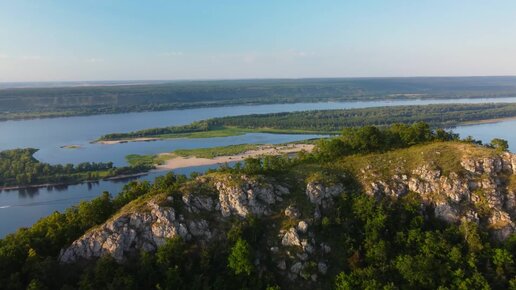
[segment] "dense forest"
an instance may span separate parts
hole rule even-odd
[[[369,125],[386,125],[397,123],[411,124],[415,122],[425,122],[434,127],[451,127],[462,123],[501,118],[516,117],[516,104],[443,104],[441,105],[407,106],[402,106],[356,109],[340,110],[320,110],[296,112],[261,114],[216,118],[193,123],[189,125],[147,129],[128,133],[115,133],[102,136],[100,140],[111,140],[144,137],[158,137],[162,135],[170,135],[168,137],[178,134],[216,130],[226,127],[235,127],[235,128],[267,131],[268,129],[285,130],[281,133],[288,133],[288,130],[300,130],[313,133],[331,133],[340,131],[342,128]]]
[[[111,162],[105,163],[86,162],[75,165],[71,164],[61,165],[62,164],[54,165],[40,162],[33,156],[38,150],[30,147],[25,149],[17,149],[0,151],[0,187],[13,186],[22,186],[59,183],[72,183],[84,181],[95,180],[122,175],[138,173],[148,171],[151,167],[142,165],[127,167],[114,167]]]
[[[158,82],[147,84],[133,84],[85,86],[26,88],[0,88],[0,120],[23,118],[47,117],[164,110],[199,107],[220,106],[243,104],[259,104],[332,101],[403,99],[446,98],[482,98],[515,97],[516,77],[464,77],[442,78],[367,78],[345,79],[289,79],[265,80],[195,81]]]
[[[345,158],[380,152],[394,152],[403,148],[435,143],[444,150],[446,144],[460,142],[457,135],[441,130],[432,130],[428,124],[419,123],[410,126],[402,124],[385,127],[368,126],[360,128],[346,129],[341,136],[320,142],[313,154],[304,153],[295,158],[269,156],[262,160],[250,158],[237,167],[225,167],[207,174],[258,175],[297,183],[319,176],[329,180],[339,180],[346,183],[346,191],[334,199],[336,204],[313,225],[316,236],[331,243],[332,253],[328,258],[332,269],[313,289],[516,289],[516,236],[512,235],[503,242],[494,241],[487,231],[472,223],[451,224],[442,222],[427,211],[422,211],[420,196],[409,194],[397,200],[385,199],[379,200],[364,194],[348,173],[344,174],[336,165],[338,161],[345,162]],[[114,198],[106,193],[91,201],[82,203],[61,213],[56,212],[27,229],[21,229],[0,241],[0,289],[265,289],[269,290],[294,289],[294,284],[275,272],[276,266],[263,256],[269,249],[265,242],[270,236],[271,217],[228,218],[227,239],[223,242],[200,244],[185,241],[179,238],[170,239],[154,252],[142,251],[121,264],[108,255],[99,259],[72,264],[60,264],[57,259],[61,249],[90,229],[109,219],[120,210],[127,211],[153,196],[165,194],[173,200],[174,208],[187,213],[180,205],[184,188],[192,188],[198,175],[187,177],[171,174],[156,179],[153,184],[146,182],[131,182]],[[306,194],[302,191],[290,197],[299,204]]]

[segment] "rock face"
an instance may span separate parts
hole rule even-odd
[[[409,176],[397,174],[393,176],[388,180],[379,180],[371,174],[373,181],[368,184],[364,184],[367,193],[378,198],[386,196],[397,198],[412,192],[418,193],[422,198],[424,205],[433,207],[436,216],[448,222],[455,223],[463,221],[469,221],[484,225],[495,232],[499,239],[504,239],[516,230],[516,226],[511,218],[516,218],[516,201],[515,194],[509,186],[511,176],[516,173],[516,156],[505,152],[503,155],[484,158],[466,158],[461,160],[460,164],[462,168],[456,172],[451,172],[445,176],[439,167],[433,164],[423,164],[413,170]]]
[[[331,206],[333,201],[333,198],[337,196],[342,192],[344,188],[341,184],[327,185],[322,184],[324,183],[316,182],[311,182],[307,184],[306,190],[306,194],[311,202],[324,208]]]
[[[190,239],[191,237],[186,225],[176,219],[174,208],[162,207],[153,201],[147,204],[146,210],[122,215],[107,222],[100,227],[87,233],[60,254],[60,261],[65,263],[72,262],[82,259],[88,259],[94,257],[99,257],[105,254],[111,254],[116,260],[121,261],[127,253],[137,250],[142,249],[146,251],[152,251],[164,243],[166,238],[172,238],[176,236],[180,236],[185,239]]]
[[[333,199],[339,195],[344,189],[343,184],[338,184],[326,185],[321,182],[314,181],[307,184],[305,193],[310,201],[315,205],[314,218],[315,220],[319,220],[321,217],[321,210],[327,209],[333,205]]]
[[[119,214],[100,226],[89,231],[61,252],[60,261],[66,263],[108,255],[112,255],[118,261],[122,261],[130,254],[141,250],[154,251],[169,238],[178,237],[193,243],[206,243],[226,239],[225,232],[219,229],[227,229],[234,217],[244,218],[250,215],[259,216],[273,215],[288,222],[285,229],[274,229],[278,235],[264,241],[270,250],[269,254],[280,272],[291,280],[303,279],[307,282],[312,281],[332,270],[328,262],[332,251],[330,246],[318,238],[315,229],[322,216],[333,209],[334,199],[345,190],[344,185],[339,183],[329,184],[319,181],[309,181],[303,191],[290,193],[288,188],[271,179],[241,175],[221,174],[200,177],[181,190],[180,196],[170,197],[164,195],[156,196],[137,208]],[[366,168],[359,177],[367,194],[380,198],[400,198],[412,191],[421,196],[422,206],[432,208],[436,216],[450,223],[473,222],[492,230],[498,239],[504,239],[516,230],[514,222],[516,215],[516,194],[510,183],[516,173],[516,156],[509,154],[485,158],[464,158],[454,170],[445,171],[433,163],[420,164],[415,168],[386,177],[374,172],[374,168]],[[299,194],[294,198],[288,198],[293,193]]]
[[[178,236],[186,240],[193,240],[203,242],[213,239],[216,234],[210,227],[207,221],[199,217],[199,214],[208,213],[217,219],[223,219],[232,215],[244,217],[251,213],[258,216],[271,213],[270,206],[277,202],[282,200],[282,195],[288,194],[288,188],[281,186],[275,186],[262,180],[253,179],[244,175],[235,180],[235,176],[228,176],[216,181],[205,179],[198,180],[203,185],[214,183],[214,185],[208,189],[208,193],[199,194],[195,188],[184,193],[181,198],[183,205],[190,217],[186,219],[169,206],[164,206],[155,200],[148,201],[143,207],[131,212],[119,215],[97,228],[90,231],[74,242],[67,249],[61,250],[60,261],[66,263],[97,257],[108,254],[114,257],[117,261],[121,261],[130,253],[141,250],[148,251],[154,251],[168,239]]]
[[[269,206],[277,202],[283,200],[282,195],[288,194],[288,189],[282,186],[275,186],[269,183],[261,182],[243,175],[237,180],[232,180],[224,179],[214,183],[219,193],[219,200],[221,213],[225,217],[232,215],[236,215],[241,217],[245,217],[250,214],[257,215],[255,216],[267,215],[271,213]]]

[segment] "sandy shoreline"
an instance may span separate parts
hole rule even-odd
[[[506,117],[502,118],[496,118],[483,120],[475,121],[470,121],[462,123],[456,126],[466,126],[484,124],[488,124],[497,123],[501,122],[508,121],[516,120],[516,117]]]
[[[156,166],[156,170],[170,170],[174,169],[198,166],[221,164],[237,161],[240,161],[250,157],[256,157],[264,155],[278,155],[296,153],[302,151],[311,152],[315,146],[311,144],[288,144],[290,145],[279,146],[265,145],[255,150],[250,150],[240,154],[228,156],[219,156],[212,159],[193,157],[184,157],[176,155],[173,153],[163,153],[159,156],[170,156],[170,159],[166,160],[164,164]]]

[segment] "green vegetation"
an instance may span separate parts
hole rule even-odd
[[[112,163],[81,163],[77,165],[70,164],[62,165],[51,165],[47,163],[42,163],[33,157],[37,150],[32,148],[22,149],[6,150],[0,152],[0,187],[11,186],[25,186],[58,183],[62,183],[66,184],[100,179],[148,171],[152,167],[145,165],[139,165],[128,167],[114,167]]]
[[[491,98],[516,96],[516,77],[455,77],[453,78],[382,78],[328,79],[266,80],[198,81],[184,81],[143,84],[111,85],[41,88],[24,88],[0,89],[0,120],[114,113],[150,111],[249,104],[344,101],[356,100],[417,99]]]
[[[161,154],[145,155],[131,154],[126,157],[127,162],[132,166],[143,166],[152,167],[156,165],[160,165],[172,157],[171,154],[184,157],[195,157],[212,159],[219,156],[228,156],[240,154],[250,150],[254,150],[262,146],[258,144],[241,144],[237,145],[231,145],[207,148],[185,149],[178,149],[169,154]]]
[[[469,122],[516,116],[516,104],[457,104],[449,105],[401,106],[343,110],[328,110],[237,116],[210,119],[194,123],[187,126],[199,129],[195,132],[185,132],[185,126],[176,126],[143,130],[134,132],[103,135],[99,140],[108,140],[127,139],[145,137],[170,138],[202,138],[237,135],[249,132],[302,134],[322,134],[337,133],[343,128],[369,125],[384,126],[396,123],[411,124],[417,122],[425,122],[434,127],[449,127]]]
[[[236,145],[223,146],[208,148],[184,149],[175,150],[173,153],[180,156],[185,157],[190,157],[207,158],[211,159],[220,156],[226,156],[237,155],[243,153],[247,151],[255,150],[264,145],[256,144],[240,144]]]
[[[241,274],[250,275],[253,270],[252,258],[249,243],[244,240],[239,238],[235,244],[232,248],[230,254],[228,258],[228,264],[229,268],[233,270],[236,275]]]
[[[159,155],[147,155],[131,154],[126,156],[126,159],[128,163],[132,166],[141,166],[154,167],[152,166],[163,164],[164,159],[162,157],[161,159]]]
[[[454,170],[461,154],[483,157],[499,154],[497,150],[459,139],[457,135],[441,130],[432,130],[428,124],[418,123],[412,125],[396,124],[389,127],[367,127],[346,129],[340,136],[319,142],[313,154],[304,153],[296,158],[269,156],[259,159],[248,158],[243,164],[231,168],[225,167],[207,173],[207,179],[222,176],[236,177],[245,174],[251,178],[276,180],[291,189],[274,211],[280,212],[293,203],[304,218],[310,220],[309,229],[317,240],[315,255],[320,255],[329,267],[326,274],[318,273],[317,266],[309,257],[297,281],[291,280],[278,270],[278,261],[273,259],[271,246],[278,242],[278,229],[295,225],[299,220],[280,214],[248,217],[244,219],[233,217],[218,220],[223,238],[207,243],[170,239],[154,252],[138,252],[119,264],[108,255],[95,260],[63,265],[56,262],[59,251],[91,228],[113,217],[136,209],[150,199],[169,200],[177,215],[194,215],[180,204],[184,193],[213,194],[199,178],[170,174],[157,178],[152,185],[146,182],[132,182],[114,199],[106,193],[96,199],[42,219],[29,229],[22,229],[0,241],[0,286],[5,289],[201,289],[454,289],[513,289],[516,284],[516,234],[503,241],[495,241],[488,230],[477,224],[465,221],[459,224],[446,223],[434,216],[433,212],[422,208],[423,201],[419,195],[411,193],[397,199],[376,199],[365,194],[357,181],[359,167],[369,164],[389,175],[400,166],[404,170],[412,170],[424,162],[432,162],[444,170]],[[312,219],[314,207],[306,198],[306,182],[343,183],[345,189],[335,198],[332,206],[321,210],[319,219]],[[323,242],[332,250],[326,255],[319,246]],[[311,282],[311,273],[318,274],[317,285]],[[288,254],[297,257],[298,251],[292,247]]]

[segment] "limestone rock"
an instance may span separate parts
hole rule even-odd
[[[283,246],[295,246],[299,247],[301,246],[301,242],[299,238],[299,236],[295,228],[292,227],[287,231],[283,237],[281,242]]]
[[[308,224],[304,221],[300,221],[297,226],[297,231],[300,233],[306,233],[308,229]]]
[[[66,249],[62,250],[59,259],[61,262],[68,263],[83,259],[88,259],[108,254],[112,256],[118,261],[122,261],[127,253],[140,250],[151,251],[155,250],[164,243],[167,238],[172,238],[178,236],[184,239],[189,239],[190,235],[185,225],[176,220],[174,209],[160,206],[155,202],[151,200],[146,206],[148,211],[140,210],[136,212],[124,214],[115,218],[99,227],[86,233],[82,237],[75,241]]]
[[[233,214],[241,217],[245,217],[249,214],[253,214],[259,216],[270,213],[269,210],[269,206],[277,202],[282,200],[281,195],[286,194],[287,190],[282,186],[280,190],[276,190],[272,184],[263,182],[258,182],[258,180],[247,177],[246,175],[239,177],[239,180],[230,180],[232,177],[228,177],[215,183],[217,189],[219,193],[219,197],[220,209],[223,216],[227,217]]]
[[[285,216],[289,217],[290,218],[298,218],[300,217],[300,213],[299,210],[292,205],[289,205],[284,211]]]
[[[344,189],[343,184],[325,185],[319,182],[311,182],[307,184],[306,190],[306,194],[311,202],[324,208],[329,207],[332,203],[333,198],[339,195]]]

